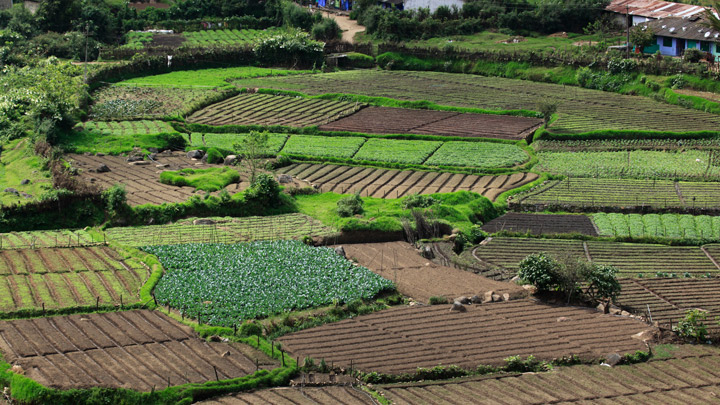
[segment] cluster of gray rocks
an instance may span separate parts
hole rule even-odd
[[[475,295],[469,298],[465,296],[462,296],[455,299],[450,309],[451,311],[466,312],[467,310],[466,305],[475,305],[493,302],[510,301],[511,297],[509,293],[500,294],[493,291],[488,291],[483,294],[483,296]]]
[[[29,199],[33,198],[33,195],[26,193],[27,192],[20,191],[12,187],[9,187],[2,190],[6,193],[12,194],[16,196],[21,196],[27,199]],[[25,185],[30,184],[30,180],[29,179],[25,179],[20,182],[20,185]]]

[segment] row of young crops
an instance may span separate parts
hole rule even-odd
[[[251,45],[263,39],[278,33],[281,30],[275,27],[271,27],[265,30],[245,29],[240,30],[234,29],[202,30],[203,31],[187,31],[183,33],[183,37],[187,40],[183,43],[183,47],[217,45]]]
[[[165,133],[175,133],[177,132],[168,122],[156,120],[140,120],[138,121],[88,121],[77,128],[85,131],[107,135],[129,136],[136,135],[151,135]]]
[[[167,272],[155,288],[155,296],[159,302],[181,310],[186,315],[214,325],[232,326],[240,323],[244,320],[329,304],[372,298],[381,291],[394,289],[393,283],[360,266],[355,265],[328,248],[314,248],[297,241],[271,241],[232,245],[218,244],[193,244],[143,247],[144,251],[157,255]]]
[[[511,167],[528,161],[528,155],[524,150],[513,144],[489,142],[451,141],[446,142],[436,141],[385,139],[358,137],[269,134],[267,153],[269,157],[279,154],[315,158],[330,158],[351,159],[359,161],[437,166],[475,167],[480,168]],[[247,135],[240,134],[193,133],[186,137],[191,147],[214,147],[227,150],[234,150],[234,145],[240,143]]]
[[[673,214],[630,214],[608,213],[595,213],[590,215],[598,229],[601,236],[635,237],[639,238],[646,237],[679,238],[695,238],[720,240],[720,217],[703,215]]]

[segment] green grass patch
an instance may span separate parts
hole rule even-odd
[[[231,68],[221,68],[178,71],[162,74],[130,79],[118,83],[117,85],[148,86],[171,87],[199,87],[214,88],[228,85],[230,81],[251,78],[269,76],[282,76],[309,73],[311,71],[275,69],[252,67],[235,67]]]
[[[160,174],[160,182],[162,183],[181,187],[186,186],[193,187],[197,190],[201,190],[211,192],[220,190],[232,183],[237,183],[240,179],[239,171],[226,167],[221,168],[195,169],[188,168],[177,171],[165,171]]]
[[[331,157],[350,158],[354,156],[360,147],[366,140],[365,138],[353,137],[329,137],[301,135],[294,135],[289,138],[281,152],[282,154],[299,155],[322,157]]]
[[[355,266],[328,248],[314,248],[297,241],[272,241],[231,245],[219,244],[195,244],[147,247],[142,249],[157,256],[167,271],[154,290],[159,302],[180,309],[193,318],[200,316],[203,323],[224,326],[236,325],[243,320],[333,303],[373,297],[380,291],[394,289],[393,284],[363,267]]]
[[[2,145],[0,149],[0,206],[5,206],[13,204],[22,204],[41,199],[44,194],[52,190],[52,182],[49,171],[44,168],[42,158],[34,154],[30,138],[21,138]],[[9,188],[17,190],[18,194],[3,191]],[[21,184],[24,180],[29,180],[28,184]],[[26,193],[29,197],[25,196],[21,193]]]
[[[369,231],[398,232],[404,230],[400,221],[404,218],[412,221],[412,215],[411,210],[403,208],[403,201],[409,197],[398,199],[388,199],[368,197],[362,197],[364,211],[361,215],[343,218],[338,215],[336,211],[337,203],[344,195],[333,193],[323,193],[323,194],[296,196],[299,211],[319,220],[329,226],[342,231]],[[440,221],[452,227],[467,231],[476,223],[488,221],[499,215],[492,202],[479,194],[465,191],[450,193],[441,193],[428,195],[437,200],[438,204],[422,209],[429,219]]]
[[[426,165],[441,166],[460,166],[485,168],[504,167],[511,167],[522,163],[528,160],[528,154],[517,146],[508,144],[485,142],[459,142],[447,142],[440,147],[425,163]]]
[[[59,134],[57,143],[66,153],[95,153],[100,152],[112,155],[130,152],[135,148],[139,148],[147,152],[148,148],[155,148],[159,150],[176,149],[185,145],[183,137],[177,132],[161,134],[110,135],[95,132],[83,131],[67,131]]]

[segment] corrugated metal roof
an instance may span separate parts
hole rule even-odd
[[[658,36],[673,37],[694,40],[703,41],[720,42],[720,33],[702,25],[703,19],[696,19],[692,22],[689,18],[672,17],[659,20],[651,21],[644,24]]]
[[[670,17],[686,17],[703,12],[704,8],[703,6],[692,5],[655,0],[613,0],[606,8],[606,10],[618,13],[625,14],[629,8],[629,14],[633,15],[656,19]]]

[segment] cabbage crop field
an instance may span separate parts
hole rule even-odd
[[[521,149],[515,145],[487,142],[477,142],[471,143],[459,141],[451,141],[443,144],[424,164],[434,166],[461,166],[486,168],[499,167],[508,167],[523,163],[528,160],[528,155]]]
[[[601,236],[636,237],[692,238],[699,238],[711,240],[720,240],[720,217],[704,215],[674,214],[631,214],[609,213],[593,213],[591,217]]]
[[[200,319],[203,323],[225,326],[232,326],[244,320],[339,302],[348,302],[356,299],[373,297],[381,291],[394,289],[393,283],[343,258],[328,248],[314,248],[297,241],[273,241],[230,245],[220,244],[195,244],[145,247],[144,250],[157,256],[167,271],[155,289],[155,296],[159,303],[181,310],[188,316]]]
[[[402,140],[380,139],[369,139],[359,150],[353,159],[369,161],[377,161],[395,163],[422,164],[442,143],[437,141]]]
[[[215,30],[193,31],[184,32],[183,35],[186,40],[182,47],[195,47],[213,45],[252,45],[258,42],[262,39],[269,37],[282,31],[274,26],[265,30],[245,29],[240,30],[234,29],[221,29]]]
[[[141,120],[139,121],[88,121],[83,126],[78,128],[87,131],[95,133],[100,133],[104,135],[122,135],[120,136],[159,134],[164,133],[176,133],[177,131],[168,123],[164,121],[152,120]]]

